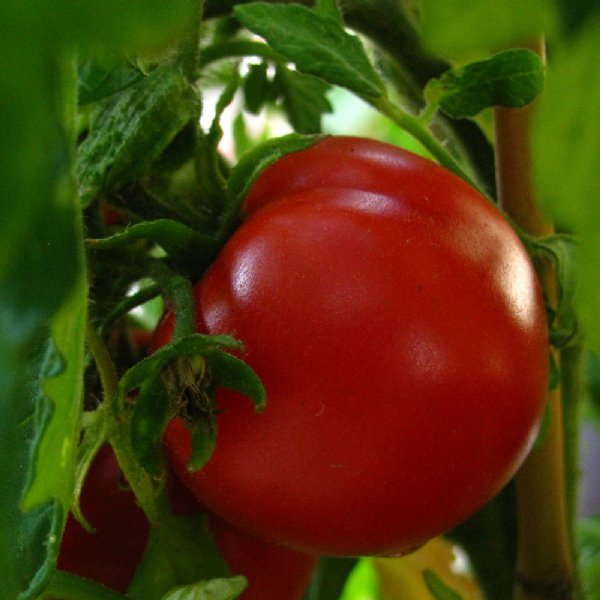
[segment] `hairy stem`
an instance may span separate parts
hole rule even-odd
[[[561,388],[556,388],[548,394],[549,424],[542,443],[533,449],[516,478],[518,526],[517,577],[515,597],[519,600],[575,599],[574,570],[567,503],[564,430]],[[553,232],[552,225],[543,217],[536,202],[532,180],[529,134],[534,105],[519,109],[497,108],[495,112],[497,183],[499,205],[517,226],[532,235],[547,235]],[[540,266],[539,276],[551,303],[556,303],[556,280],[551,265]],[[541,42],[535,49],[543,56],[543,46]]]
[[[376,98],[364,98],[364,100],[370,104],[404,130],[409,133],[424,146],[439,163],[460,177],[477,190],[478,186],[459,162],[455,159],[439,140],[430,132],[426,124],[420,119],[401,109],[391,102],[386,96]]]

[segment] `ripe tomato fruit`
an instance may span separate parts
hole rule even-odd
[[[245,219],[195,290],[198,332],[233,335],[245,344],[244,358],[262,380],[267,392],[267,409],[255,414],[250,402],[229,391],[218,391],[217,448],[203,470],[189,474],[190,437],[181,420],[171,421],[164,440],[172,465],[198,498],[223,519],[258,536],[305,551],[327,555],[387,555],[407,552],[464,520],[494,496],[516,472],[535,438],[544,404],[548,363],[547,330],[543,302],[534,269],[518,237],[494,205],[457,177],[430,161],[378,141],[332,136],[303,151],[287,155],[263,171],[245,200]],[[173,317],[169,315],[158,329],[155,348],[170,340]]]
[[[149,524],[142,510],[137,504],[133,493],[125,486],[114,454],[109,446],[103,446],[92,465],[81,494],[81,505],[83,513],[95,529],[93,533],[85,530],[73,516],[69,515],[61,544],[58,563],[60,569],[85,577],[121,593],[125,593],[143,556],[149,533]],[[239,600],[299,600],[307,586],[316,561],[315,557],[270,544],[256,539],[225,524],[212,515],[208,515],[208,524],[218,549],[234,574],[247,576],[248,586]],[[202,511],[202,507],[175,476],[169,480],[169,492],[175,514],[194,514]]]
[[[149,531],[149,525],[144,513],[136,503],[134,495],[124,484],[118,464],[110,446],[106,445],[101,448],[90,468],[80,498],[82,512],[95,531],[89,532],[69,513],[61,544],[57,566],[61,569],[89,579],[122,593],[126,591],[144,552]]]
[[[243,600],[301,600],[308,585],[317,561],[316,556],[294,551],[280,545],[270,544],[234,528],[217,517],[210,515],[208,523],[217,547],[234,575],[246,575],[249,585],[239,598]]]

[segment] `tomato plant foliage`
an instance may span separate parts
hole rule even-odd
[[[277,544],[258,561],[262,540],[239,546],[240,564],[263,569],[260,586],[284,598],[283,576],[292,574],[308,600],[338,599],[355,559],[329,556],[404,551],[442,532],[465,552],[482,598],[505,599],[517,589],[594,597],[600,541],[594,516],[583,523],[577,514],[577,438],[581,415],[596,425],[599,340],[598,299],[598,110],[598,11],[594,3],[579,1],[492,2],[371,0],[278,2],[215,0],[49,3],[5,0],[0,9],[0,374],[0,569],[6,598],[245,598],[244,579],[230,576],[205,526],[205,516],[180,514],[167,489],[173,467],[204,502],[192,512],[211,512]],[[65,557],[78,518],[93,518],[88,491],[106,454],[125,489],[115,534],[83,535],[74,553],[86,568],[69,570]],[[562,394],[562,405],[551,404],[535,448],[565,462],[559,486],[534,472],[546,501],[524,511],[530,498],[511,477],[531,447],[541,412],[548,363],[553,394]],[[534,512],[541,517],[560,504],[566,541],[553,556],[582,557],[581,564],[549,569],[525,559],[518,533]],[[543,233],[530,231],[514,211],[505,220],[503,194],[530,181],[546,223]],[[507,141],[498,125],[506,115],[529,115],[515,136],[531,154],[513,153],[521,179],[507,183],[498,160]],[[456,597],[447,574],[427,565],[424,583],[433,598]],[[114,548],[132,543],[126,576],[115,585]],[[407,598],[407,589],[381,575],[381,593]],[[351,137],[326,136],[341,113]],[[408,139],[426,160],[395,147]],[[308,585],[315,561],[297,549],[323,554]],[[149,352],[147,338],[166,312]],[[545,34],[548,62],[536,49]],[[558,417],[564,445],[554,445]],[[554,575],[538,582],[537,571]],[[368,108],[370,122],[357,118]]]

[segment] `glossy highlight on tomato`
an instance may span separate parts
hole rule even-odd
[[[173,420],[166,430],[165,445],[172,465],[199,500],[226,521],[257,536],[304,551],[329,555],[402,554],[463,521],[492,498],[511,478],[527,454],[538,431],[547,386],[548,344],[544,305],[533,266],[518,237],[495,206],[467,184],[433,162],[387,144],[359,138],[329,137],[303,151],[287,155],[262,171],[245,201],[243,222],[195,290],[198,332],[233,335],[245,344],[244,358],[265,384],[268,408],[258,415],[249,401],[228,390],[218,391],[218,435],[215,453],[202,470],[190,474],[185,468],[190,452],[190,437],[181,420]],[[158,329],[155,348],[169,341],[174,322],[171,314]]]

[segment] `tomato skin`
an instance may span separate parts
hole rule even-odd
[[[101,448],[91,467],[81,495],[81,507],[84,515],[95,529],[93,533],[85,530],[73,516],[69,515],[62,540],[57,564],[58,568],[85,577],[121,593],[125,593],[144,554],[149,532],[149,524],[132,491],[124,485],[118,464],[110,445]],[[256,539],[227,525],[212,515],[208,515],[208,524],[218,549],[234,574],[245,575],[248,580],[248,587],[239,600],[300,600],[307,585],[317,558]],[[202,512],[203,508],[174,475],[169,481],[169,493],[174,514],[187,515]]]
[[[57,565],[61,569],[89,579],[122,593],[126,591],[144,552],[149,531],[148,522],[143,512],[136,503],[134,495],[124,484],[118,464],[110,446],[105,445],[100,450],[89,470],[80,499],[82,512],[95,531],[89,532],[69,513],[62,540]]]
[[[464,182],[432,162],[386,144],[356,138],[332,137],[296,154],[289,155],[267,168],[255,183],[245,203],[246,219],[196,288],[198,331],[233,335],[245,343],[245,360],[254,368],[267,389],[267,409],[257,415],[248,400],[224,389],[218,393],[218,437],[216,451],[203,470],[189,474],[185,468],[190,451],[189,436],[181,421],[171,421],[164,440],[173,467],[205,506],[238,528],[297,549],[323,555],[402,554],[460,523],[493,497],[515,473],[535,438],[544,404],[548,364],[548,343],[544,306],[534,269],[517,236],[494,206]],[[157,333],[155,348],[170,340],[173,318],[167,318]]]
[[[219,550],[226,559],[233,575],[245,575],[248,580],[248,588],[239,596],[240,600],[301,600],[308,586],[312,572],[316,566],[317,558],[311,555],[297,552],[283,546],[265,543],[263,540],[247,535],[214,516],[209,515],[209,527]]]

